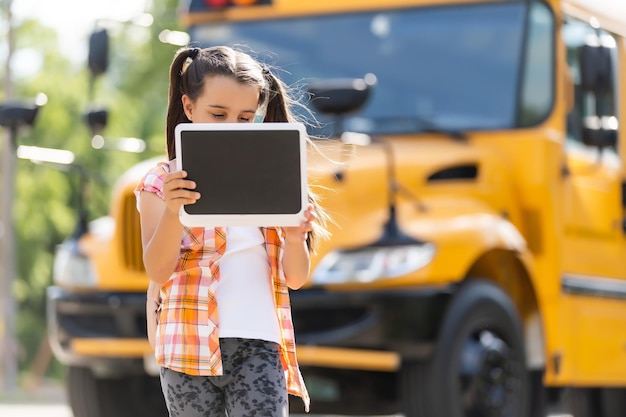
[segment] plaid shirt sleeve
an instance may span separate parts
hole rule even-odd
[[[165,162],[159,162],[156,166],[149,170],[142,178],[134,190],[137,202],[137,207],[139,206],[140,192],[145,191],[157,194],[162,199],[164,199],[163,188],[165,175],[169,173],[169,164]]]

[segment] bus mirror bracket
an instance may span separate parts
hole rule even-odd
[[[593,92],[597,94],[604,94],[614,90],[614,84],[613,63],[612,54],[614,47],[604,45],[599,42],[588,41],[588,43],[582,46],[580,50],[579,61],[581,74],[581,86],[584,91]],[[597,37],[592,37],[592,39],[600,39]]]

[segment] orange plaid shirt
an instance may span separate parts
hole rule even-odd
[[[224,228],[185,228],[181,241],[181,253],[175,271],[161,289],[162,302],[156,336],[155,354],[158,365],[180,372],[192,375],[214,376],[223,374],[219,337],[219,326],[217,300],[215,296],[220,274],[218,261],[225,252],[227,237]],[[310,400],[297,363],[295,337],[291,313],[289,293],[282,267],[282,258],[284,243],[284,234],[280,228],[262,228],[270,265],[276,311],[281,332],[281,362],[286,373],[288,393],[302,398],[307,412]],[[169,172],[169,163],[161,162],[144,176],[135,190],[137,197],[141,191],[153,192],[163,198],[163,183],[165,175]]]

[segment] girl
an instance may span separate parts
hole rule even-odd
[[[178,51],[170,67],[170,82],[166,132],[169,163],[160,163],[144,176],[136,190],[141,221],[144,265],[151,282],[148,292],[148,333],[161,369],[161,385],[170,417],[213,416],[245,417],[256,416],[286,416],[288,412],[288,393],[302,397],[308,412],[309,398],[297,364],[288,290],[300,288],[308,278],[314,240],[325,234],[325,217],[311,193],[304,221],[299,227],[271,228],[243,227],[186,228],[178,220],[180,205],[193,204],[200,196],[184,171],[171,171],[175,159],[174,130],[178,123],[253,122],[255,115],[265,122],[294,122],[285,86],[274,74],[247,54],[228,47],[184,48]]]

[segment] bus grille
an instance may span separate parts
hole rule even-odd
[[[143,263],[141,234],[139,214],[136,207],[136,199],[133,193],[128,193],[123,198],[120,220],[121,220],[120,229],[121,233],[119,235],[121,240],[122,256],[124,265],[127,269],[141,272],[145,271]]]

